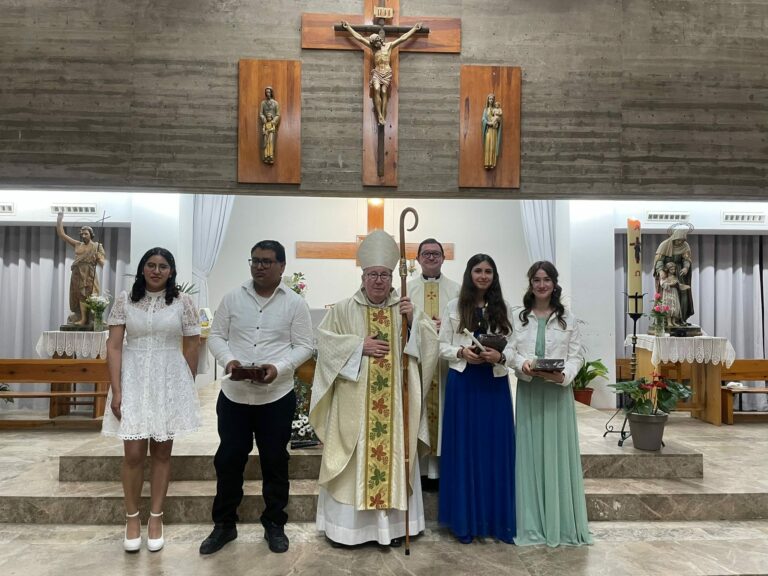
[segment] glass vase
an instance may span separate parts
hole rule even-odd
[[[93,331],[98,332],[106,330],[106,325],[104,321],[103,315],[103,311],[93,311]]]
[[[657,317],[654,322],[654,335],[657,337],[661,337],[665,335],[665,319]]]

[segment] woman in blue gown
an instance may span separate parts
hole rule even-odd
[[[495,263],[489,255],[477,254],[467,262],[459,297],[448,303],[442,315],[443,320],[440,331],[440,356],[448,360],[449,366],[442,424],[442,449],[440,467],[439,521],[448,527],[461,542],[468,543],[475,537],[490,536],[511,544],[515,535],[514,467],[515,459],[515,442],[513,412],[505,353],[508,348],[502,344],[503,352],[487,346],[482,352],[473,343],[465,328],[478,337],[482,334],[497,334],[509,340],[512,331],[511,311],[503,298]]]
[[[523,299],[523,310],[513,316],[514,334],[508,363],[514,366],[517,377],[517,451],[516,474],[517,512],[517,545],[545,544],[549,546],[589,544],[593,542],[589,532],[575,408],[571,382],[583,363],[582,344],[577,320],[562,304],[557,270],[551,262],[541,261],[533,264],[528,273],[529,287]],[[532,369],[535,358],[564,359],[564,370],[557,372],[545,372]]]

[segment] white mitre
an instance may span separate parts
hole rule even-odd
[[[370,267],[377,266],[382,266],[391,270],[395,269],[399,261],[400,255],[398,247],[395,241],[389,234],[382,230],[375,230],[363,240],[358,249],[357,258],[363,270]]]

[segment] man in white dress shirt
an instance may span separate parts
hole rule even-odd
[[[285,266],[285,249],[278,241],[262,240],[253,247],[249,261],[252,279],[225,295],[215,315],[208,340],[210,351],[229,376],[233,368],[256,363],[263,371],[255,381],[224,377],[217,404],[218,428],[220,444],[214,459],[217,476],[217,490],[212,509],[214,529],[200,546],[200,554],[212,554],[237,537],[237,509],[243,497],[243,474],[255,437],[262,471],[265,508],[260,518],[270,550],[274,552],[286,552],[289,545],[284,529],[289,490],[287,446],[296,405],[293,381],[294,371],[313,354],[313,334],[309,310],[305,301],[281,281]]]
[[[442,274],[442,266],[444,262],[444,252],[442,244],[434,238],[427,238],[418,246],[417,259],[421,268],[421,274],[408,282],[407,291],[411,301],[435,322],[436,330],[440,330],[442,312],[449,301],[459,297],[460,285]],[[420,460],[420,469],[423,476],[422,485],[425,491],[436,490],[439,476],[439,463],[442,429],[442,420],[445,386],[448,370],[447,360],[440,360],[426,401],[426,407],[430,441],[430,453]]]

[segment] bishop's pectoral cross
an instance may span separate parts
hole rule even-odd
[[[364,0],[364,16],[337,14],[302,14],[302,49],[358,50],[366,48],[364,63],[363,168],[363,184],[371,186],[397,186],[398,120],[398,52],[392,50],[403,41],[399,50],[414,52],[460,53],[460,19],[438,18],[399,18],[399,0],[383,0],[377,5],[376,0]],[[403,35],[388,43],[382,37],[380,44],[362,34],[382,34]],[[423,19],[421,33],[415,26]],[[392,25],[382,25],[385,20],[391,20]],[[347,28],[340,22],[351,23]]]

